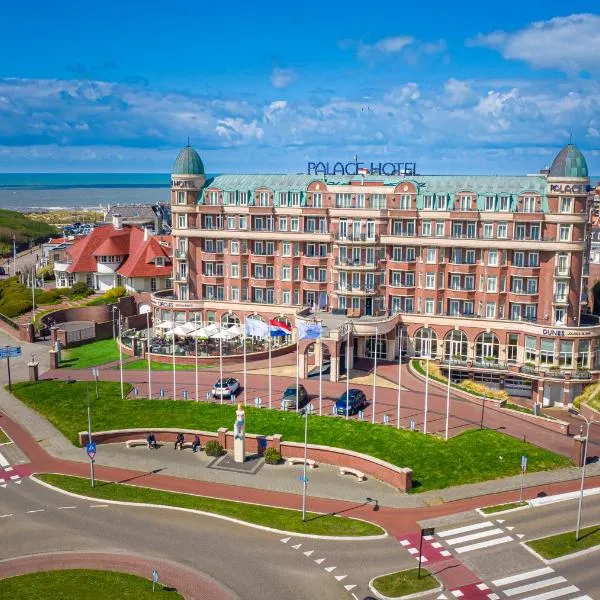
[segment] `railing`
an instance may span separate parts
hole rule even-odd
[[[368,242],[373,243],[378,242],[379,238],[379,234],[376,234],[369,236],[365,234],[353,233],[349,233],[343,234],[338,232],[335,236],[336,241],[353,242]]]
[[[568,297],[564,295],[558,295],[556,293],[553,297],[553,301],[556,303],[567,303],[568,301]]]
[[[529,365],[521,365],[518,370],[522,373],[534,375],[538,375],[539,374],[539,370],[537,367]]]
[[[339,259],[339,258],[335,261],[335,266],[342,267],[349,267],[370,269],[374,269],[379,267],[379,261],[372,262],[348,260]]]
[[[501,370],[507,370],[508,368],[507,363],[501,362],[492,361],[484,360],[477,360],[477,359],[473,362],[473,366],[479,368],[483,368]]]
[[[467,360],[457,359],[442,359],[441,362],[442,365],[467,367],[468,366],[468,362]]]
[[[563,269],[559,267],[556,267],[554,271],[555,276],[560,277],[569,277],[569,271],[567,267],[567,269]]]

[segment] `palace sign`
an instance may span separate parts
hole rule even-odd
[[[345,175],[349,176],[362,175],[404,176],[411,176],[416,175],[416,162],[373,162],[367,163],[353,161],[349,162],[337,162],[333,163],[325,162],[307,162],[307,175]]]
[[[550,193],[562,193],[583,194],[587,193],[592,190],[590,185],[582,184],[550,184]]]

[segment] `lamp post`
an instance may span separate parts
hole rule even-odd
[[[571,408],[568,412],[583,419],[586,423],[586,433],[584,445],[584,451],[579,499],[576,528],[575,540],[579,542],[582,507],[584,491],[585,474],[586,468],[588,443],[589,441],[590,427],[592,423],[597,423],[599,422],[592,419],[588,419],[575,408]]]
[[[115,310],[118,314],[118,340],[117,340],[119,352],[119,359],[120,381],[121,399],[124,399],[124,392],[123,371],[122,348],[122,318],[121,313],[118,307],[114,306],[112,308],[114,314]]]
[[[302,505],[302,521],[305,522],[306,509],[307,487],[308,480],[307,477],[307,445],[308,423],[308,413],[309,415],[308,407],[304,407],[300,413],[305,419],[304,436],[304,452],[303,475],[302,480],[303,484]]]
[[[146,333],[147,343],[146,347],[147,355],[148,381],[148,398],[152,400],[152,392],[151,369],[151,357],[150,346],[151,342],[150,331],[150,314],[149,310],[146,314],[146,321],[147,329]]]
[[[428,401],[429,379],[429,369],[431,350],[431,337],[427,340],[423,340],[426,342],[426,376],[425,387],[424,408],[424,412],[423,433],[427,434],[428,407]]]

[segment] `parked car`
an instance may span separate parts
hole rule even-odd
[[[2,276],[6,275],[5,268],[0,266],[0,276]]]
[[[297,390],[295,384],[287,386],[283,394],[281,400],[281,410],[295,410],[297,406],[296,402],[298,398],[298,408],[301,408],[308,400],[308,395],[305,387],[300,383]]]
[[[231,397],[236,395],[240,387],[240,384],[238,380],[234,378],[223,378],[225,379],[220,379],[215,383],[213,387],[212,392],[213,397]]]
[[[346,416],[347,409],[349,415],[356,414],[361,410],[365,408],[367,404],[367,399],[365,394],[359,389],[354,388],[349,390],[348,395],[348,399],[345,391],[336,401],[335,406],[335,414]]]
[[[403,350],[401,353],[400,360],[401,363],[404,364],[408,363],[410,361],[410,357],[408,353],[406,353],[408,352]]]

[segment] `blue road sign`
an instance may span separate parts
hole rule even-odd
[[[298,477],[298,480],[304,482],[308,483],[309,482],[309,478],[302,475]]]
[[[527,456],[523,455],[521,458],[521,466],[522,472],[525,472],[527,468]]]
[[[13,347],[10,346],[0,347],[0,358],[8,358],[21,356],[21,346]]]
[[[91,452],[96,452],[96,443],[92,441],[87,444],[86,450],[88,453]]]

